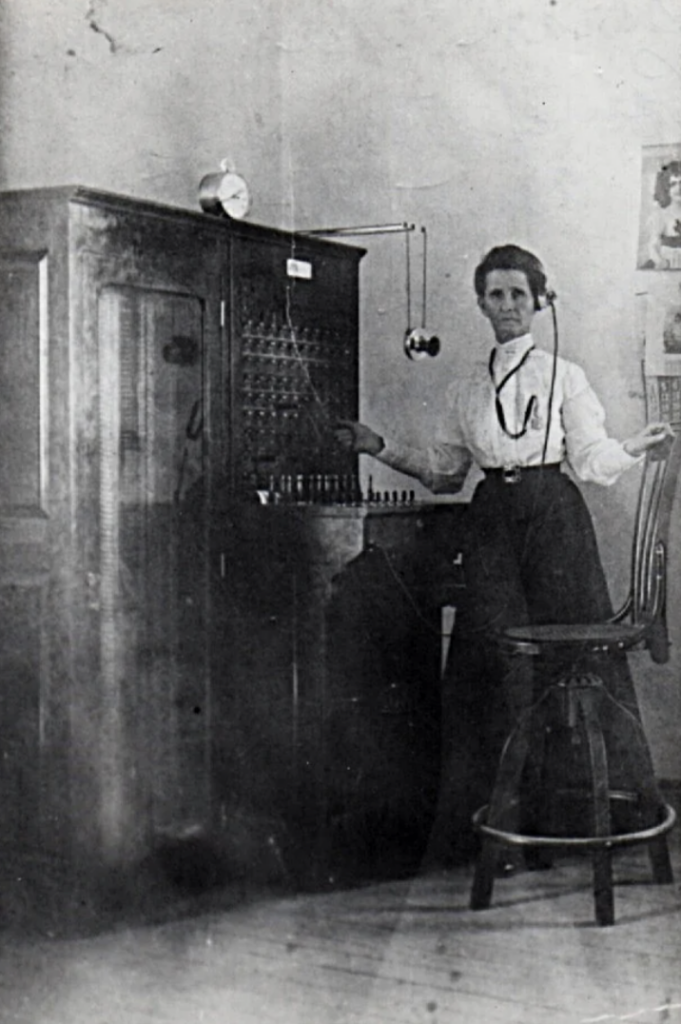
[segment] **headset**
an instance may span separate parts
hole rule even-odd
[[[547,408],[547,416],[541,460],[541,465],[545,466],[548,445],[554,397],[557,369],[559,340],[558,321],[556,309],[557,296],[554,290],[547,288],[539,298],[539,309],[550,308],[552,316],[553,339],[552,360],[552,367]]]
[[[538,296],[536,301],[538,310],[542,310],[553,306],[557,298],[556,292],[551,289],[547,288],[544,292]]]

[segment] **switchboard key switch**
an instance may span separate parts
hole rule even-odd
[[[293,477],[290,475],[285,475],[283,478],[282,490],[284,495],[285,500],[290,502],[293,498]]]
[[[353,491],[355,498],[356,502],[360,504],[363,502],[363,495],[361,487],[359,478],[357,475],[353,475]]]

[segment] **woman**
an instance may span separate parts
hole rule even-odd
[[[513,244],[493,248],[476,268],[474,280],[479,308],[491,325],[496,342],[488,358],[451,384],[445,407],[434,443],[424,451],[387,440],[362,423],[339,423],[336,434],[339,443],[419,479],[435,493],[454,493],[460,490],[473,461],[486,473],[470,503],[470,529],[464,556],[467,593],[457,623],[444,684],[444,743],[449,745],[433,854],[439,859],[453,859],[471,849],[470,814],[488,798],[502,742],[517,714],[532,701],[534,682],[528,658],[505,664],[489,636],[513,624],[600,621],[612,613],[591,519],[579,489],[560,467],[566,461],[579,479],[609,485],[671,432],[666,424],[651,424],[621,443],[606,434],[603,409],[579,365],[534,348],[530,326],[546,295],[546,276],[538,258]],[[612,679],[605,680],[614,696],[638,714],[632,682],[623,659]]]

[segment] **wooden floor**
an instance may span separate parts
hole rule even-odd
[[[652,886],[645,851],[639,848],[617,859],[616,926],[603,929],[594,925],[589,861],[561,861],[551,871],[523,873],[497,881],[492,909],[478,913],[467,910],[471,872],[465,868],[333,893],[250,899],[231,906],[223,893],[198,915],[154,924],[120,925],[84,938],[0,935],[0,1021],[15,1024],[339,1024],[603,1024],[622,1021],[644,1024],[681,1023],[681,893],[678,881],[672,886]],[[681,879],[679,836],[673,836],[676,879]]]

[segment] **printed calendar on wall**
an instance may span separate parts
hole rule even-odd
[[[681,425],[681,376],[646,376],[646,395],[647,417],[649,422],[661,420],[676,426]]]

